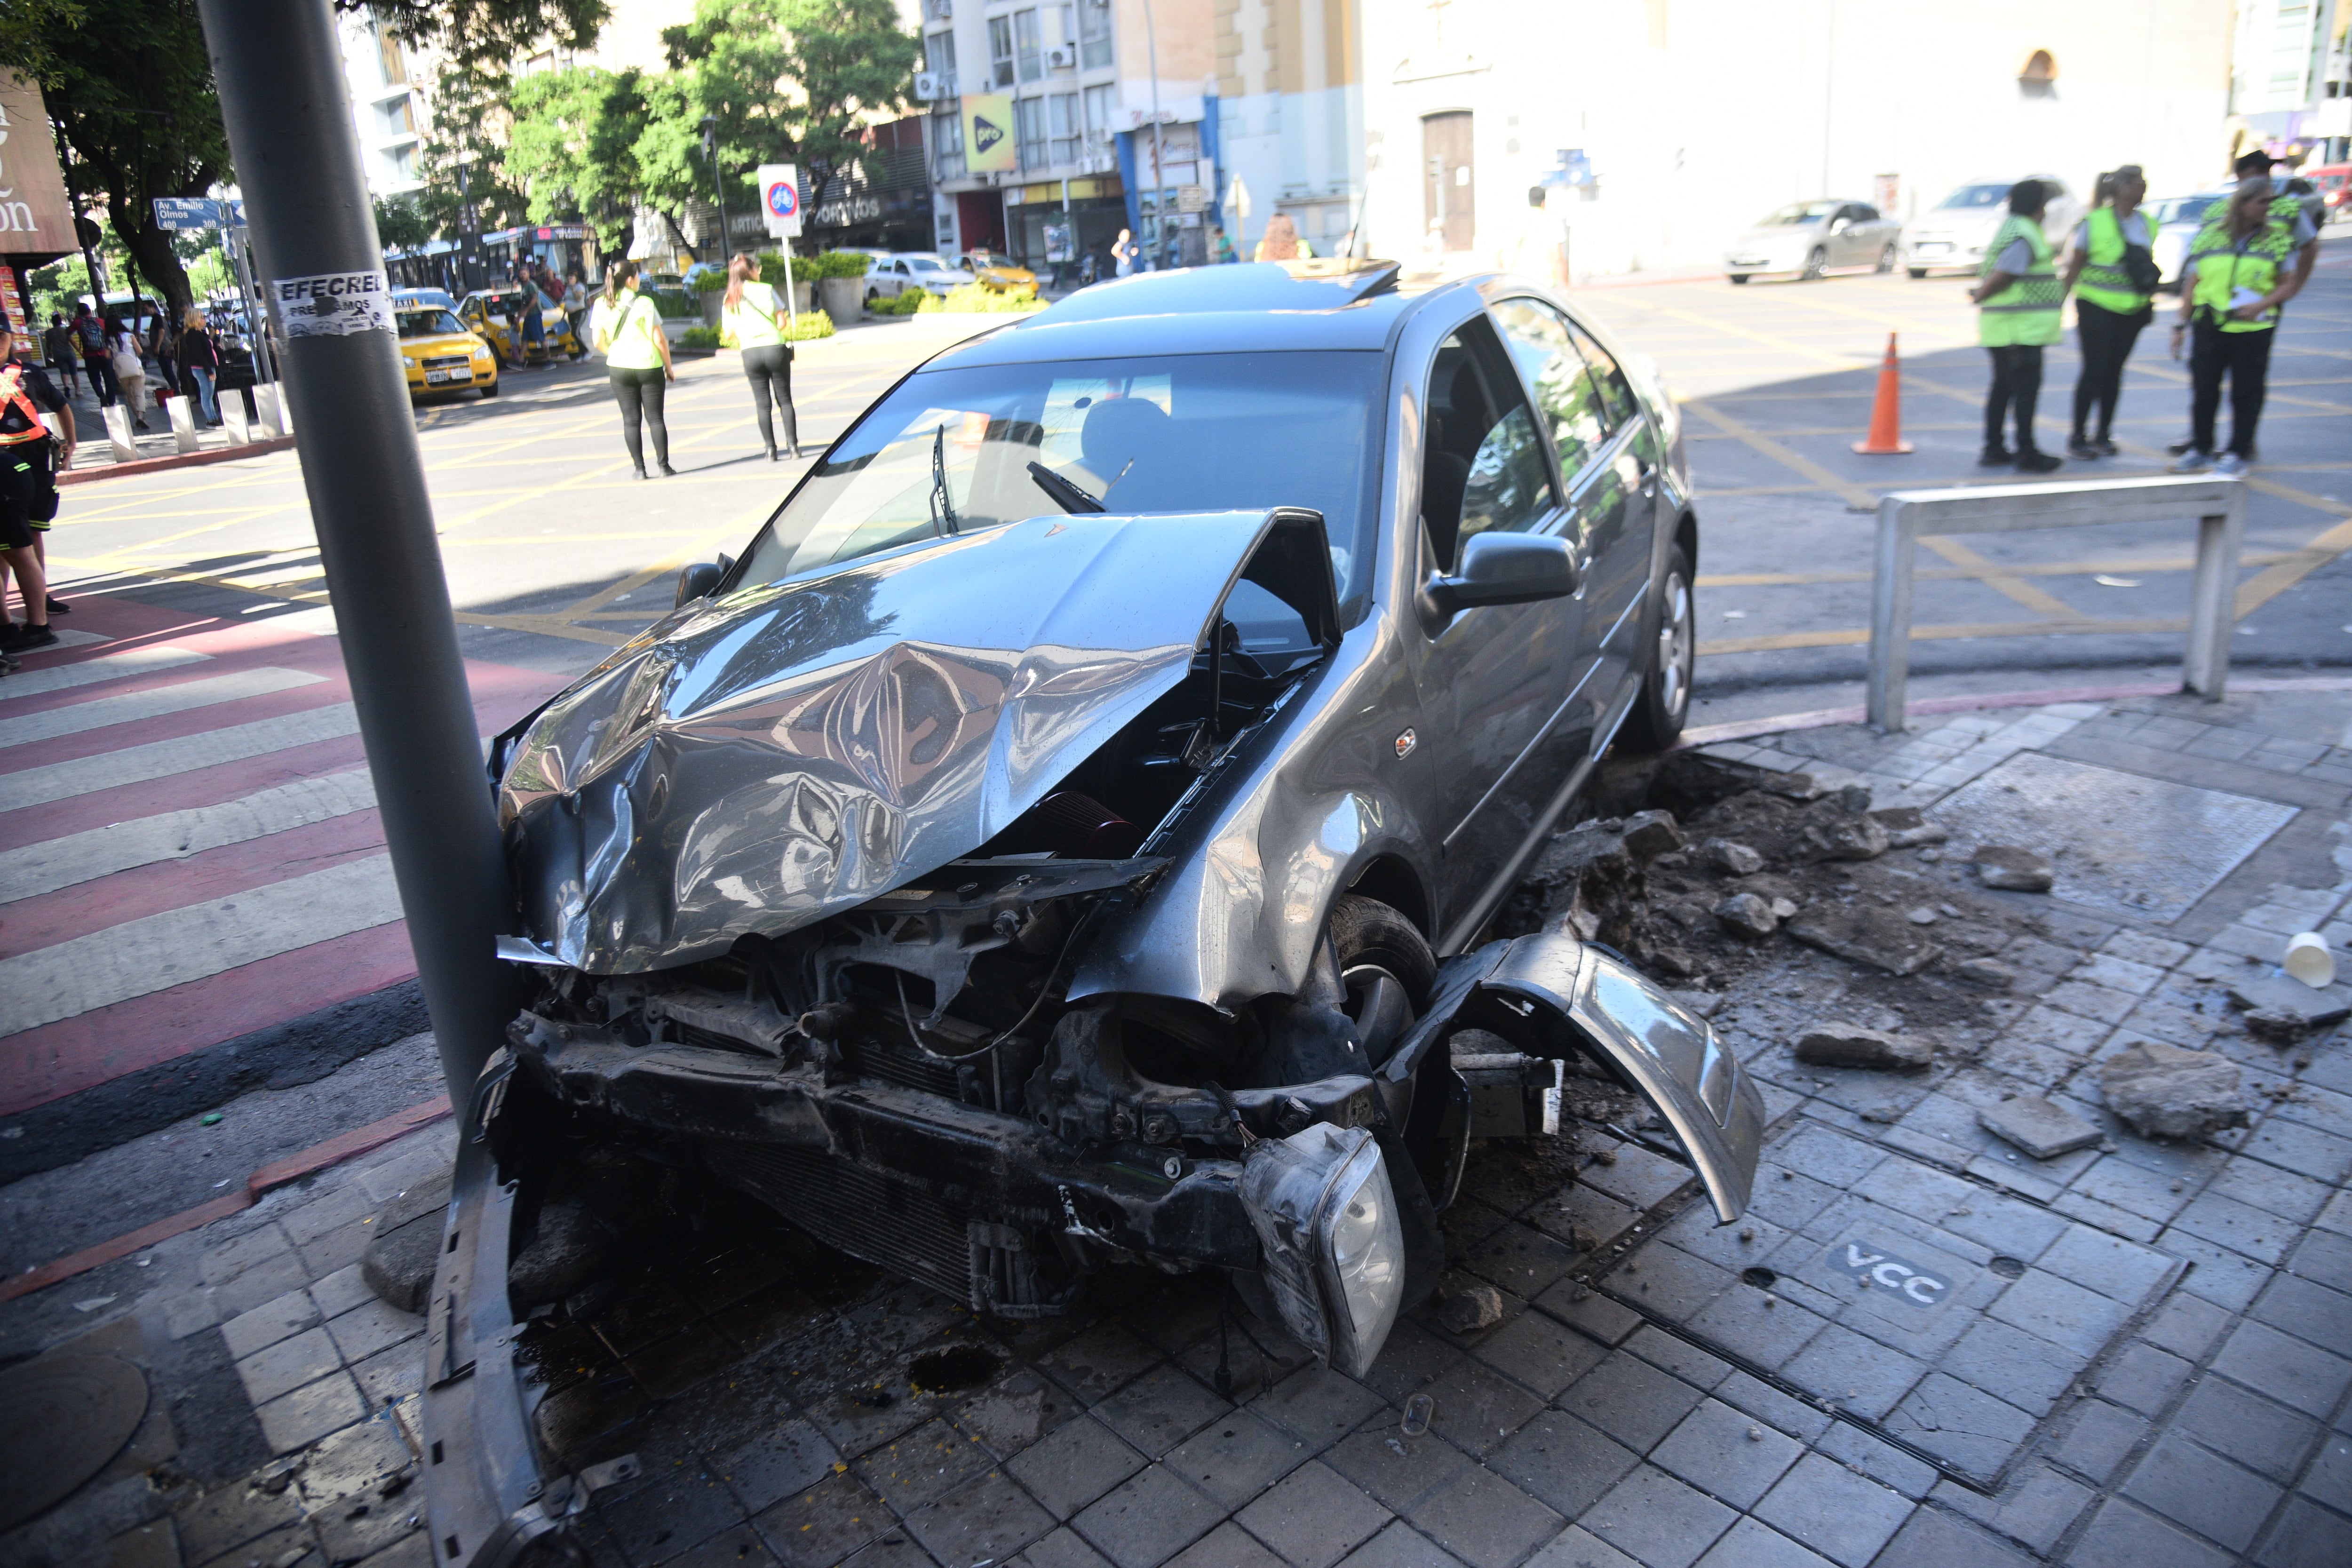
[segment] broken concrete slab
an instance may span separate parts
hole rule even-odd
[[[1698,847],[1698,857],[1703,863],[1730,876],[1748,876],[1762,868],[1764,862],[1762,855],[1748,845],[1719,837],[1711,837]]]
[[[369,1240],[362,1259],[362,1280],[385,1303],[405,1312],[421,1313],[428,1295],[443,1235],[445,1215],[451,1195],[451,1174],[446,1171],[395,1195],[393,1201],[368,1223]]]
[[[1768,773],[1759,781],[1759,786],[1768,793],[1800,802],[1815,801],[1829,792],[1826,787],[1810,773],[1799,771],[1783,773]]]
[[[1725,996],[1718,993],[1687,990],[1675,990],[1669,993],[1675,1002],[1696,1016],[1704,1018],[1712,1018],[1724,1004]]]
[[[1819,860],[1857,861],[1874,859],[1885,853],[1891,844],[1885,827],[1867,815],[1843,816],[1818,813],[1805,823],[1801,837],[1808,857]]]
[[[1942,956],[1943,948],[1927,940],[1905,921],[1880,911],[1861,910],[1807,914],[1788,923],[1788,931],[1797,940],[1854,963],[1900,975],[1913,974]]]
[[[2033,851],[2011,846],[1980,846],[1971,858],[1980,881],[1987,888],[2033,892],[2049,892],[2054,883],[2054,870],[2049,858]]]
[[[1800,1037],[1794,1051],[1799,1060],[1813,1065],[1905,1071],[1920,1070],[1933,1065],[1933,1045],[1916,1036],[1900,1036],[1848,1023],[1832,1022],[1814,1026]]]
[[[1644,810],[1624,819],[1621,837],[1628,852],[1643,861],[1682,848],[1685,841],[1671,812],[1661,810]]]
[[[1980,1126],[2037,1160],[2048,1160],[2099,1142],[2105,1135],[2099,1127],[2046,1099],[2023,1095],[1979,1108],[1978,1114]]]
[[[2152,1040],[2139,1040],[2106,1061],[2100,1069],[2100,1088],[2110,1110],[2144,1136],[2182,1139],[2201,1138],[2211,1131],[2249,1125],[2252,1110],[2242,1089],[2242,1073],[2236,1063],[2210,1053],[2189,1050]]]
[[[1939,823],[1929,819],[1916,807],[1898,806],[1873,810],[1867,814],[1886,831],[1890,848],[1905,848],[1940,844],[1949,839],[1948,829]]]
[[[1447,1330],[1456,1334],[1466,1334],[1494,1326],[1503,1318],[1504,1305],[1500,1293],[1494,1286],[1482,1284],[1463,1284],[1441,1290],[1440,1321]]]
[[[2263,1011],[2284,1015],[2295,1020],[2305,1029],[2323,1027],[2352,1016],[2352,996],[2340,987],[2313,988],[2297,980],[2277,974],[2256,974],[2231,980],[2227,993],[2232,1005],[2252,1014]]]
[[[1715,907],[1713,913],[1718,923],[1737,935],[1752,939],[1770,937],[1780,923],[1770,902],[1757,894],[1744,892],[1732,895]]]
[[[2010,966],[1991,958],[1979,956],[1962,960],[1955,967],[1955,973],[1959,978],[1989,989],[2006,990],[2013,987],[2017,973]]]

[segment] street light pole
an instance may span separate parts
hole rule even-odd
[[[1156,236],[1160,268],[1165,269],[1168,264],[1168,225],[1165,208],[1164,163],[1156,58],[1156,36],[1150,0],[1142,0],[1147,26],[1148,60],[1151,75],[1150,99],[1153,125],[1153,180]]]
[[[512,916],[498,829],[441,559],[329,0],[199,0],[200,12],[266,300],[276,311],[303,478],[384,835],[451,1099],[463,1115],[477,1077],[520,1003],[520,987],[493,948]]]
[[[699,121],[706,154],[711,164],[719,217],[719,263],[723,270],[728,265],[731,252],[723,193],[723,181],[720,171],[715,140],[715,132],[718,123],[715,115],[705,114]]]

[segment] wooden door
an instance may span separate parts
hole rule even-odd
[[[1429,233],[1439,237],[1440,247],[1448,252],[1470,251],[1475,242],[1475,191],[1473,113],[1465,110],[1434,114],[1423,118],[1425,217]]]

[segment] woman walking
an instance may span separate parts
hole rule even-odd
[[[110,369],[137,430],[144,433],[149,428],[144,418],[146,376],[138,339],[119,318],[110,317],[106,325]]]
[[[594,348],[605,354],[610,382],[621,415],[625,441],[637,479],[646,479],[640,427],[650,427],[658,471],[665,477],[675,477],[667,458],[667,438],[664,413],[667,382],[676,379],[670,350],[657,308],[638,291],[638,263],[624,259],[608,268],[603,297],[594,307],[592,328]]]
[[[185,313],[178,342],[178,362],[206,423],[216,425],[221,422],[215,395],[220,361],[218,350],[201,310],[191,307]]]
[[[801,458],[790,376],[793,348],[784,338],[790,317],[772,287],[756,279],[757,264],[749,255],[739,253],[729,263],[729,284],[722,299],[722,337],[740,349],[744,373],[751,384],[758,425],[770,461]],[[780,453],[772,422],[772,401],[781,409],[784,428],[784,449]]]
[[[2154,286],[2159,273],[2151,255],[2152,235],[2146,216],[2137,210],[2147,193],[2143,173],[2138,165],[2125,165],[2098,179],[2095,208],[2077,228],[2062,278],[2063,285],[2074,290],[2082,363],[2074,393],[2069,456],[2081,460],[2116,455],[2117,448],[2111,436],[2124,368],[2140,332],[2151,320]],[[2088,421],[2095,407],[2098,415],[2095,436]]]

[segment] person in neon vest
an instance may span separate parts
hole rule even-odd
[[[2032,427],[2042,377],[2044,347],[2059,340],[2065,287],[2057,275],[2053,250],[2040,226],[2049,195],[2039,181],[2025,178],[2011,187],[2007,216],[1989,245],[1982,279],[1969,296],[1979,310],[1979,340],[1992,358],[1992,378],[1988,395],[1980,467],[2011,467],[2033,475],[2061,468],[2063,460],[2037,449]],[[2013,408],[2018,445],[2013,452],[2003,442],[2004,417]]]
[[[2268,361],[2281,307],[2299,291],[2309,268],[2296,265],[2299,253],[2309,246],[2305,226],[2291,227],[2273,214],[2271,181],[2257,174],[2241,181],[2231,199],[2226,216],[2200,231],[2182,268],[2179,316],[2171,329],[2171,355],[2179,360],[2189,338],[2192,389],[2190,448],[2171,466],[2174,472],[2245,473],[2254,454],[2255,432],[2265,396]],[[2215,426],[2225,374],[2231,383],[2231,439],[2227,450],[2215,455]]]
[[[2100,177],[2095,207],[2078,226],[2061,279],[2074,293],[2082,363],[2074,394],[2069,457],[2090,460],[2117,453],[2110,434],[2119,397],[2124,367],[2140,332],[2152,319],[2154,264],[2151,232],[2146,216],[2138,211],[2147,187],[2138,165],[2126,165]],[[2097,417],[2095,436],[2088,419],[2095,407]]]

